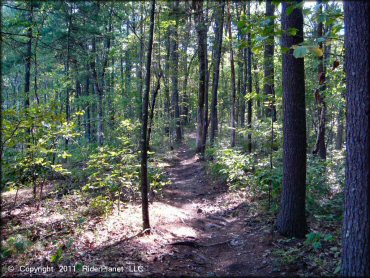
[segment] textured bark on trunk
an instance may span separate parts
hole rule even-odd
[[[231,26],[231,19],[230,4],[230,0],[228,0],[227,13],[228,11],[228,21],[229,41],[230,53],[231,73],[232,91],[231,102],[232,100],[231,115],[231,147],[234,147],[236,143],[236,134],[235,115],[236,95],[236,91],[235,70],[234,61],[233,42]]]
[[[255,73],[254,74],[254,81],[255,91],[258,97],[260,93],[260,86],[258,74],[258,65],[257,60],[254,55],[252,65],[253,63],[253,69]],[[258,99],[257,105],[258,109],[257,114],[259,118],[263,116],[263,112],[261,108],[261,105],[259,97]]]
[[[67,82],[68,82],[66,89],[65,108],[66,118],[66,122],[69,123],[70,117],[70,89],[69,80],[69,76],[70,48],[70,38],[71,34],[72,16],[69,10],[68,12],[68,19],[67,26],[68,24],[67,39],[67,54],[65,67],[66,73]],[[69,141],[67,137],[65,140],[65,149],[68,149],[68,145]],[[72,10],[72,5],[71,8]]]
[[[248,31],[247,38],[248,43],[247,58],[248,88],[248,94],[251,95],[252,93],[252,69],[251,71],[252,66],[252,62],[251,58],[252,54],[251,47],[251,33],[249,32]],[[249,130],[248,135],[248,144],[247,142],[248,152],[251,153],[252,151],[252,135],[250,130],[252,127],[252,100],[250,97],[247,103],[247,105],[248,114],[247,115],[247,126]],[[250,21],[251,13],[251,2],[248,2],[248,18]]]
[[[370,40],[369,36],[370,30],[370,3],[365,1],[360,2],[344,2],[345,43],[346,55],[345,65],[347,76],[347,107],[346,148],[347,152],[346,163],[346,174],[345,205],[342,238],[342,276],[347,277],[370,277]]]
[[[91,116],[90,107],[90,103],[89,103],[86,109],[86,117],[85,131],[88,142],[91,142]],[[85,82],[85,96],[88,97],[89,95],[90,80],[89,75],[89,69],[87,64],[86,69],[87,67],[87,72]]]
[[[179,18],[178,14],[179,8],[179,0],[176,0],[173,4],[173,11],[174,15],[175,25],[172,29],[171,48],[171,70],[172,92],[172,116],[175,121],[175,126],[176,136],[175,140],[178,142],[181,142],[182,136],[180,118],[179,100],[178,79],[178,63],[179,59],[178,48],[178,28]]]
[[[303,238],[307,230],[305,211],[306,173],[306,128],[304,62],[303,58],[294,58],[291,50],[287,53],[283,54],[282,66],[283,74],[282,78],[283,94],[284,128],[283,129],[284,136],[283,155],[283,190],[281,200],[281,205],[277,221],[278,230],[282,235]],[[289,15],[287,15],[287,9],[295,3],[288,2],[284,2],[282,6],[282,28],[283,32],[282,41],[283,48],[289,48],[293,45],[297,45],[303,41],[303,16],[301,8],[297,8]],[[290,35],[287,31],[291,28],[295,28],[298,30],[295,36]]]
[[[99,80],[98,71],[97,73],[95,58],[96,60],[96,39],[97,38],[93,37],[92,42],[92,49],[93,57],[92,57],[90,65],[92,70],[94,82],[94,90],[98,97],[97,108],[97,141],[99,146],[103,146],[103,127],[102,123],[103,107],[102,101],[103,97],[103,93]]]
[[[340,107],[338,111],[337,120],[337,125],[336,142],[336,148],[337,150],[341,150],[342,149],[343,139],[343,135],[344,127],[342,117],[344,113],[342,107]]]
[[[29,97],[30,89],[31,69],[32,49],[32,36],[33,30],[32,32],[33,16],[33,7],[31,3],[30,4],[30,11],[28,17],[28,22],[29,26],[27,32],[27,39],[28,37],[27,47],[26,51],[27,53],[25,61],[25,85],[24,90],[25,94],[24,107],[26,109],[28,109],[30,105],[30,95]]]
[[[160,85],[161,75],[158,75],[156,86],[152,93],[152,102],[150,108],[149,122],[148,133],[147,143],[148,145],[148,149],[150,149],[150,142],[152,129],[154,116],[154,112],[157,96],[160,89]]]
[[[195,18],[197,34],[198,42],[198,48],[199,70],[199,88],[198,97],[197,120],[197,125],[196,148],[196,152],[199,153],[204,154],[205,148],[203,144],[205,111],[205,100],[207,76],[207,65],[206,61],[207,57],[207,49],[206,38],[207,34],[206,25],[204,18],[203,11],[203,2],[199,1],[193,0],[193,8],[195,11],[194,18]]]
[[[148,192],[149,187],[148,178],[147,160],[148,152],[147,132],[148,124],[148,113],[149,99],[150,87],[151,71],[152,49],[153,45],[154,23],[155,4],[155,0],[152,0],[151,6],[150,19],[150,26],[148,48],[147,52],[146,71],[145,89],[143,101],[143,105],[141,139],[141,188],[142,206],[142,210],[143,230],[147,230],[150,229],[149,213]]]
[[[190,31],[192,27],[192,21],[189,17],[188,22],[186,28],[187,29],[184,42],[183,43],[183,48],[184,58],[183,65],[184,77],[182,89],[183,90],[181,106],[180,110],[181,116],[181,124],[182,126],[187,124],[188,122],[188,113],[189,99],[187,90],[188,88],[188,74],[189,76],[188,63],[187,61],[188,57],[187,52],[189,43],[190,35]],[[190,67],[190,62],[189,65]]]
[[[269,35],[268,39],[265,45],[264,54],[264,92],[266,96],[266,100],[267,100],[269,104],[266,108],[265,112],[268,117],[273,117],[273,121],[276,121],[276,110],[275,101],[274,78],[274,25],[275,25],[273,17],[275,8],[271,0],[266,0],[266,17],[269,17],[269,22],[266,28],[270,31],[272,35]]]
[[[217,133],[218,127],[218,87],[219,83],[220,67],[222,44],[223,29],[224,17],[224,12],[225,0],[221,0],[221,6],[217,8],[215,23],[215,40],[214,65],[213,76],[212,91],[211,112],[211,116],[210,123],[211,121],[210,138],[210,143],[213,147],[215,137]]]
[[[164,87],[165,85],[164,92],[165,96],[164,105],[164,110],[166,119],[165,120],[165,126],[164,130],[166,135],[170,136],[170,117],[171,119],[170,110],[170,89],[169,85],[170,69],[170,60],[171,50],[170,46],[171,46],[170,34],[170,30],[168,29],[166,33],[166,51],[165,68]]]
[[[320,115],[318,132],[315,147],[313,154],[318,154],[321,159],[326,159],[326,144],[325,140],[326,126],[326,111],[327,109],[324,95],[326,87],[324,60],[323,56],[319,57],[318,74],[319,87],[316,92],[316,99]],[[319,9],[318,12],[318,18],[319,22],[317,24],[317,37],[320,38],[323,36],[323,24],[320,18],[322,11],[322,0],[318,0]],[[323,51],[323,45],[321,41],[319,44],[319,48]]]

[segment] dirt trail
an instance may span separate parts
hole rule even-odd
[[[22,223],[21,229],[32,229],[36,241],[46,244],[45,251],[35,251],[29,257],[27,253],[18,258],[9,258],[5,264],[14,266],[22,261],[31,267],[52,266],[49,257],[56,252],[52,242],[66,242],[73,238],[73,246],[66,250],[60,263],[65,266],[78,264],[88,266],[125,267],[126,276],[244,276],[256,275],[260,276],[273,275],[270,257],[272,247],[269,243],[269,226],[264,215],[256,206],[257,203],[246,197],[248,192],[229,192],[225,184],[206,173],[206,162],[199,160],[197,155],[185,145],[180,145],[166,160],[166,170],[171,183],[164,188],[162,196],[156,196],[150,205],[151,235],[138,236],[141,226],[141,208],[138,202],[128,202],[122,210],[116,210],[109,216],[88,219],[77,228],[69,219],[74,211],[77,216],[81,214],[78,209],[83,207],[83,200],[79,200],[77,195],[65,196],[59,200],[58,198],[50,198],[43,203],[39,211],[36,210],[36,203],[24,204],[15,210],[7,224],[8,229],[3,231],[4,235],[15,225]],[[95,271],[82,275],[101,277],[102,273]],[[73,272],[61,273],[62,277],[77,275]],[[40,232],[54,231],[52,235],[46,234],[42,237]],[[12,271],[11,275],[18,275],[22,273]],[[7,201],[11,202],[11,196],[7,196]],[[45,243],[43,238],[51,238]],[[65,206],[65,212],[60,211]]]
[[[269,260],[270,248],[268,238],[268,231],[255,211],[245,202],[245,198],[235,193],[229,193],[222,183],[215,181],[206,173],[205,162],[201,161],[187,146],[183,145],[176,150],[170,166],[167,170],[172,184],[165,188],[163,202],[174,207],[179,219],[171,222],[164,221],[162,225],[154,227],[154,232],[159,232],[168,242],[161,251],[160,260],[152,263],[150,268],[152,273],[162,274],[171,276],[175,275],[208,276],[223,276],[227,275],[237,276],[256,275],[263,276],[271,274],[271,264]]]

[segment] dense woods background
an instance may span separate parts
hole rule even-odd
[[[202,174],[209,183],[213,178],[223,184],[228,192],[243,194],[243,202],[256,203],[273,245],[271,271],[280,274],[370,276],[370,166],[369,25],[369,4],[365,2],[308,1],[302,2],[257,1],[174,1],[2,1],[1,45],[2,107],[1,160],[1,183],[3,195],[3,223],[1,260],[9,265],[23,261],[30,262],[31,254],[46,258],[52,264],[57,264],[80,247],[67,240],[69,233],[58,234],[51,243],[35,223],[27,226],[20,217],[27,210],[29,219],[42,212],[49,217],[49,205],[64,210],[51,201],[63,200],[70,208],[60,214],[71,213],[72,203],[78,207],[71,223],[74,229],[98,217],[106,217],[141,201],[143,230],[149,234],[151,226],[150,207],[173,182],[168,175],[166,164],[176,150],[185,146],[197,153],[206,170]],[[289,238],[276,238],[275,233]]]

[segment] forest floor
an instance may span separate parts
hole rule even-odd
[[[131,204],[107,217],[85,218],[81,209],[84,205],[83,200],[73,195],[56,198],[52,196],[52,185],[47,186],[45,196],[51,197],[45,199],[38,210],[31,197],[31,192],[26,189],[19,191],[16,209],[8,213],[14,198],[14,193],[3,193],[3,208],[2,217],[5,224],[2,231],[2,238],[7,239],[12,236],[17,241],[23,242],[26,248],[32,244],[29,252],[21,253],[3,260],[3,274],[10,276],[28,273],[21,270],[19,266],[38,267],[54,266],[53,273],[46,271],[46,274],[74,275],[79,274],[91,276],[102,274],[96,269],[90,269],[94,266],[123,267],[123,272],[129,275],[163,275],[170,276],[189,275],[193,276],[256,275],[266,276],[272,273],[270,258],[271,250],[269,226],[259,212],[253,202],[246,202],[246,192],[228,192],[226,185],[207,174],[206,163],[185,145],[181,145],[166,158],[165,168],[171,183],[164,188],[160,196],[155,197],[150,206],[150,213],[152,229],[150,235],[139,235],[141,223],[141,209],[139,204]],[[51,262],[51,257],[57,255],[60,248],[60,254],[57,264]]]
[[[109,276],[113,275],[138,276],[255,276],[275,276],[307,270],[312,274],[318,274],[308,269],[316,267],[302,262],[299,256],[306,257],[306,253],[295,246],[303,246],[302,240],[298,241],[286,240],[276,235],[272,228],[274,217],[259,205],[259,198],[245,190],[229,191],[224,182],[208,173],[206,162],[201,160],[189,146],[182,144],[164,158],[164,167],[170,182],[151,202],[150,207],[151,231],[150,235],[141,235],[141,207],[138,201],[126,204],[107,216],[92,216],[86,213],[87,202],[81,196],[73,194],[60,196],[53,194],[53,185],[46,186],[45,197],[38,210],[29,189],[20,190],[16,208],[9,212],[14,200],[14,192],[3,193],[3,206],[2,217],[3,223],[2,236],[4,240],[23,243],[25,252],[19,252],[2,260],[2,271],[5,276],[14,276],[29,274],[22,266],[35,267],[53,267],[52,271],[46,270],[44,275],[77,276]],[[285,270],[277,264],[275,250],[288,245],[292,247],[286,252],[288,260],[292,256],[291,249],[300,254],[293,257],[294,267]]]
[[[170,165],[167,169],[169,177],[172,182],[164,191],[162,202],[171,207],[171,211],[166,211],[173,216],[178,215],[175,219],[163,218],[160,224],[154,228],[154,234],[159,233],[161,244],[155,248],[159,255],[159,262],[150,264],[152,274],[173,276],[181,274],[195,276],[242,276],[257,275],[266,276],[272,272],[269,256],[271,252],[269,239],[270,233],[253,204],[245,202],[245,193],[228,192],[225,184],[208,175],[206,171],[206,163],[184,145],[183,145],[175,151],[170,161]]]

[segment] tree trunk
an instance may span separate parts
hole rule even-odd
[[[139,52],[139,60],[137,64],[137,68],[136,69],[137,73],[136,78],[137,76],[137,89],[138,91],[137,98],[139,114],[139,118],[142,119],[143,115],[142,116],[142,111],[143,103],[142,105],[143,97],[143,74],[144,54],[144,17],[143,19],[144,9],[143,7],[144,3],[140,1],[140,30],[139,45],[140,43]]]
[[[258,72],[258,64],[257,60],[254,55],[252,60],[253,60],[252,64],[253,64],[254,75],[253,79],[254,78],[255,91],[258,97],[257,105],[258,109],[258,117],[262,117],[264,115],[260,115],[264,112],[262,111],[261,113],[261,107],[259,95],[260,95],[260,88]]]
[[[224,12],[225,0],[221,0],[221,6],[217,8],[216,14],[215,25],[215,32],[214,63],[212,90],[211,112],[211,116],[210,143],[213,147],[215,138],[218,128],[218,90],[220,70],[220,64],[221,58],[223,30],[224,16]]]
[[[71,15],[72,6],[71,6],[69,11],[68,12],[68,21],[67,26],[68,24],[67,39],[67,54],[65,67],[66,73],[67,82],[66,91],[65,108],[66,118],[66,122],[69,123],[70,119],[70,82],[69,71],[70,65],[69,67],[70,59],[70,40],[72,24],[72,13]],[[69,138],[65,138],[65,149],[68,149]]]
[[[315,147],[313,154],[318,154],[321,159],[326,159],[326,145],[325,141],[326,125],[326,109],[327,109],[324,95],[326,87],[325,73],[324,61],[323,56],[319,57],[318,74],[319,87],[315,93],[317,103],[319,107],[319,114],[320,116],[318,132]],[[318,12],[317,37],[319,38],[323,36],[323,24],[321,19],[319,18],[322,13],[322,0],[318,0],[319,9]],[[322,50],[324,45],[320,42],[318,47]]]
[[[346,163],[346,179],[344,216],[342,238],[342,277],[370,277],[370,112],[370,40],[369,36],[370,30],[370,2],[364,1],[360,2],[344,2],[345,46],[346,51],[345,64],[347,76],[347,107],[346,148],[347,152]]]
[[[28,111],[27,111],[30,106],[30,90],[31,70],[32,48],[32,39],[33,33],[32,29],[33,21],[33,6],[31,1],[29,4],[29,8],[30,10],[28,16],[28,22],[29,26],[27,32],[27,36],[28,40],[27,45],[27,54],[25,58],[25,85],[24,90],[25,94],[24,107],[26,111],[25,114],[28,115]],[[26,145],[25,147],[26,149],[30,147],[32,129],[28,127],[27,131]],[[33,196],[35,200],[36,198],[36,183],[34,183],[33,186]],[[2,155],[3,151],[3,147],[1,147],[0,159],[3,159]],[[0,168],[0,172],[2,175],[2,168]]]
[[[307,229],[305,210],[306,172],[306,125],[305,102],[305,91],[304,58],[294,58],[290,49],[289,53],[283,54],[282,65],[283,74],[282,78],[283,96],[284,126],[283,131],[284,135],[283,156],[283,189],[281,201],[281,206],[277,221],[278,230],[282,235],[301,238],[305,236]],[[293,45],[297,45],[303,41],[303,16],[301,8],[295,8],[291,14],[287,16],[287,9],[295,3],[289,2],[284,2],[282,6],[282,28],[283,32],[282,41],[282,46],[289,49]],[[296,36],[289,35],[287,31],[294,27],[298,30]]]
[[[248,32],[247,36],[248,46],[247,55],[247,59],[248,85],[248,93],[250,97],[249,98],[247,104],[248,113],[247,116],[247,128],[249,129],[248,134],[248,152],[251,153],[252,151],[252,136],[251,132],[252,122],[252,100],[251,96],[252,92],[252,62],[251,58],[252,54],[251,47],[252,49],[251,42],[251,34],[252,33]],[[251,14],[251,2],[248,2],[248,18],[250,22]]]
[[[164,90],[165,98],[164,102],[165,122],[165,132],[169,137],[170,135],[170,124],[171,120],[170,109],[170,89],[169,85],[170,69],[170,60],[171,50],[170,29],[168,29],[166,33],[166,49],[165,70],[164,84],[165,86]]]
[[[199,1],[193,0],[193,7],[195,11],[194,18],[195,18],[196,26],[198,41],[198,48],[199,70],[199,87],[198,98],[197,121],[196,151],[198,153],[204,154],[205,148],[203,144],[204,122],[205,117],[204,115],[205,111],[204,110],[206,89],[207,75],[207,65],[206,61],[207,55],[207,48],[206,39],[207,35],[206,24],[204,19],[203,10],[203,1]]]
[[[342,117],[344,113],[342,107],[340,107],[338,111],[337,120],[337,126],[336,143],[336,147],[334,147],[338,150],[340,150],[342,149],[343,139],[343,135],[344,127]]]
[[[131,66],[132,68],[131,62],[130,49],[128,46],[125,51],[125,89],[126,97],[128,98],[130,94],[131,90]],[[126,35],[128,38],[129,34],[129,24],[127,21],[126,26]]]
[[[152,129],[154,116],[154,112],[157,96],[160,89],[160,86],[161,74],[160,74],[157,79],[156,87],[155,88],[152,93],[152,101],[150,109],[149,121],[148,136],[147,140],[148,148],[149,150],[150,148],[150,141]]]
[[[231,101],[232,99],[231,116],[231,147],[234,147],[236,143],[236,134],[235,115],[236,95],[236,90],[235,71],[234,60],[233,45],[232,34],[231,23],[232,25],[231,19],[230,4],[230,0],[228,0],[227,13],[228,11],[228,22],[229,40],[230,54],[231,72],[232,92]]]
[[[205,151],[206,148],[207,134],[208,133],[209,119],[208,115],[209,111],[209,84],[210,70],[212,66],[212,62],[209,66],[207,50],[206,52],[206,58],[205,60],[207,72],[206,70],[206,84],[204,102],[204,107],[205,105],[204,112],[204,124],[203,126],[204,130],[202,136],[202,145]],[[208,20],[209,4],[209,0],[207,0],[207,4],[205,14],[205,33],[206,31],[205,38],[205,44],[208,45],[207,39],[208,25]]]
[[[265,111],[266,115],[271,117],[273,114],[273,121],[276,121],[276,110],[275,101],[274,78],[274,29],[275,25],[273,17],[274,15],[274,6],[271,0],[266,0],[266,17],[268,17],[269,22],[266,28],[268,28],[269,36],[266,42],[264,52],[264,92],[266,96],[266,100],[267,100],[269,104]]]
[[[188,58],[187,51],[189,43],[190,35],[190,31],[192,27],[192,21],[189,17],[186,29],[187,30],[183,44],[184,61],[183,62],[184,78],[183,85],[182,90],[183,88],[183,95],[181,107],[181,124],[182,126],[187,124],[188,122],[188,114],[189,98],[187,90],[188,86],[188,77],[189,73],[187,60]],[[189,68],[191,63],[190,61],[189,66]]]
[[[177,1],[173,2],[173,11],[174,15],[175,25],[172,29],[171,50],[171,58],[172,64],[171,70],[172,92],[172,117],[174,118],[176,127],[175,126],[176,136],[175,140],[181,143],[182,136],[181,131],[180,116],[179,101],[178,78],[178,62],[179,58],[178,47],[178,39],[179,7],[179,0],[175,0]]]
[[[142,208],[143,230],[150,229],[149,214],[148,191],[149,184],[148,183],[147,155],[148,149],[147,135],[148,121],[148,108],[150,88],[151,71],[152,49],[153,45],[154,25],[155,1],[156,0],[152,0],[151,6],[150,19],[150,26],[148,48],[147,53],[146,72],[145,89],[143,101],[143,115],[142,119],[141,142],[141,186],[142,204]]]
[[[91,119],[90,106],[90,102],[89,102],[86,108],[86,117],[85,132],[88,142],[91,142]],[[89,71],[88,64],[87,66],[87,72],[85,82],[85,96],[88,97],[89,97],[89,90],[90,84]]]
[[[103,108],[103,102],[102,104],[103,94],[102,87],[100,84],[95,60],[96,58],[96,40],[95,35],[92,40],[92,52],[93,56],[91,59],[90,65],[92,70],[94,82],[94,90],[98,97],[97,108],[97,121],[98,119],[97,128],[97,141],[99,146],[103,146],[103,128],[102,124]]]
[[[30,105],[30,95],[29,97],[30,91],[31,68],[32,50],[32,39],[33,33],[32,29],[33,19],[33,6],[31,2],[29,6],[30,9],[28,17],[28,22],[29,26],[27,32],[28,41],[27,44],[27,48],[26,52],[27,52],[25,60],[25,85],[24,90],[25,94],[24,109],[28,109]],[[30,134],[30,130],[28,133]]]

